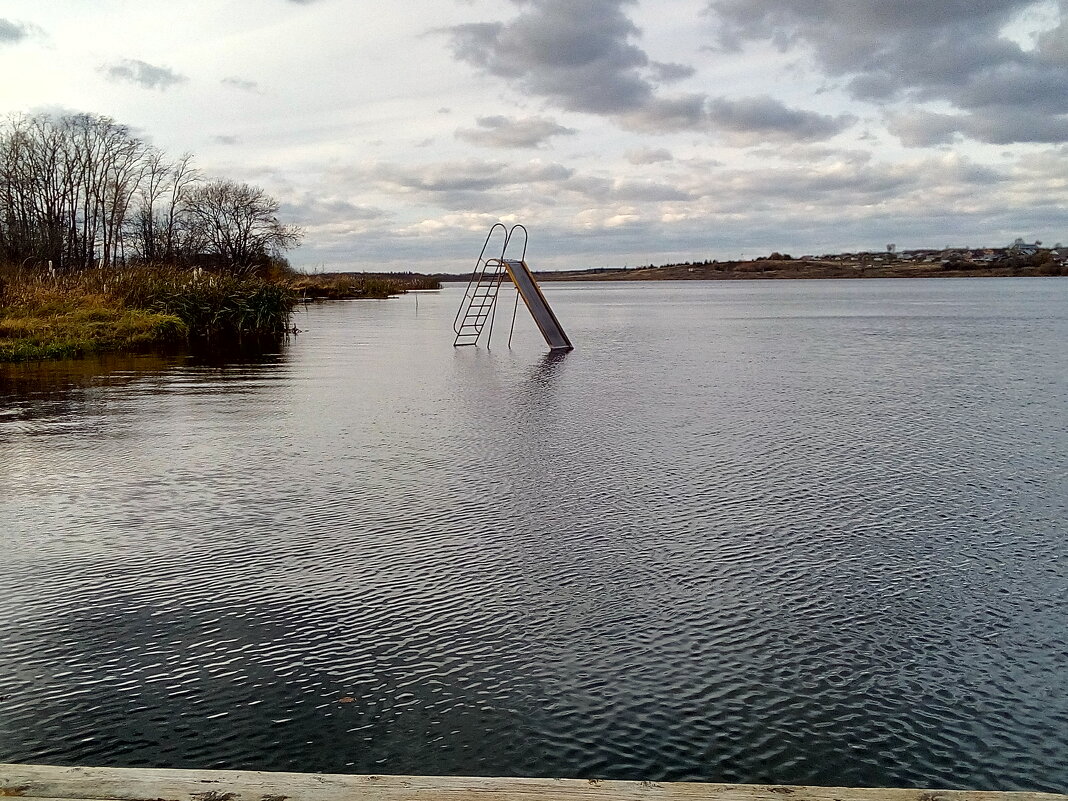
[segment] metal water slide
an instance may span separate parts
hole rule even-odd
[[[523,300],[551,350],[572,350],[573,346],[537,283],[525,260],[528,234],[526,228],[518,224],[509,229],[501,223],[496,223],[490,230],[454,321],[454,346],[474,345],[478,342],[484,329],[488,328],[486,341],[488,346],[491,338],[497,300],[504,277],[508,277],[516,287],[517,293],[512,319],[513,331],[519,297]],[[515,251],[519,231],[523,238],[520,258],[508,258],[509,246]],[[489,247],[494,239],[501,239],[500,256],[486,257],[487,251],[495,254],[496,248]]]

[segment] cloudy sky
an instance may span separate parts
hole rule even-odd
[[[493,220],[522,221],[531,231],[530,261],[535,268],[579,268],[760,255],[777,250],[799,255],[854,249],[1003,245],[1017,237],[1068,242],[1068,0],[411,0],[391,4],[356,0],[4,0],[0,14],[0,113],[85,112],[111,116],[174,156],[190,151],[204,174],[258,183],[282,201],[285,220],[306,227],[305,244],[290,257],[302,269],[468,270]]]

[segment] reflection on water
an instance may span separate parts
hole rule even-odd
[[[561,368],[570,351],[555,350],[545,353],[536,363],[536,365],[531,372],[531,378],[541,384],[550,384],[554,376]]]
[[[154,357],[0,369],[0,761],[391,773],[570,776],[863,785],[1062,789],[1068,784],[1068,586],[1064,575],[1068,439],[1068,283],[1054,279],[556,287],[546,290],[578,349],[547,355],[532,322],[520,318],[512,348],[451,348],[456,293],[309,307],[296,323],[305,332],[273,352],[224,360]]]
[[[108,354],[79,359],[53,362],[38,362],[7,364],[0,363],[0,388],[5,400],[11,403],[23,403],[33,398],[67,391],[75,388],[126,382],[144,376],[160,372],[181,362],[181,358],[149,354],[128,356]]]
[[[205,343],[198,344],[186,353],[112,354],[99,354],[77,359],[46,362],[0,363],[0,397],[5,401],[0,416],[36,416],[48,410],[52,413],[62,413],[97,396],[99,390],[131,384],[159,387],[168,382],[168,376],[182,370],[193,370],[198,379],[203,377],[206,368],[217,368],[217,376],[240,375],[258,367],[269,368],[279,365],[284,359],[282,341],[260,341],[221,347]]]

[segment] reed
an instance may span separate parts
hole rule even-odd
[[[238,340],[248,337],[276,336],[285,333],[289,327],[290,314],[298,298],[288,283],[271,281],[255,276],[210,273],[199,269],[190,270],[162,267],[125,271],[113,276],[113,290],[127,306],[149,309],[178,316],[188,328],[190,337],[209,340],[219,338]]]
[[[225,344],[285,335],[297,296],[287,282],[274,282],[253,276],[236,276],[168,266],[149,266],[106,270],[90,269],[57,275],[46,270],[7,269],[0,271],[0,361],[62,358],[103,351],[139,350],[197,340]]]
[[[441,289],[440,281],[431,277],[413,274],[332,273],[331,273],[297,275],[290,284],[302,299],[382,299],[402,294],[410,290],[425,289]]]

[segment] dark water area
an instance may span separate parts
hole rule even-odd
[[[1068,790],[1068,279],[935,280],[549,285],[545,291],[577,350],[549,355],[522,309],[511,349],[503,315],[492,348],[451,348],[457,288],[380,302],[341,302],[310,307],[295,319],[302,333],[276,352],[227,360],[149,357],[0,370],[0,761],[101,765],[1008,789]]]

